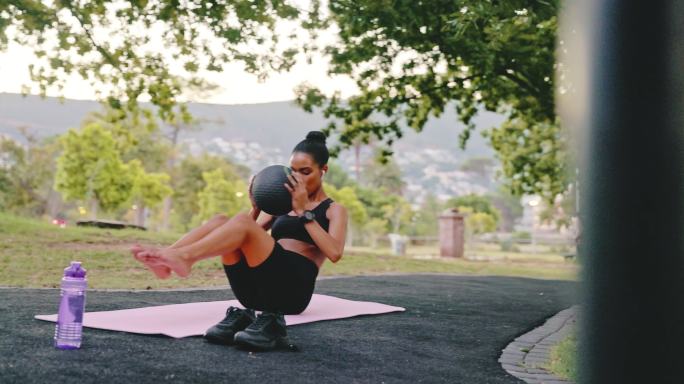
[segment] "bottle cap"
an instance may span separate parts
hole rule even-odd
[[[87,270],[81,267],[81,262],[79,261],[72,261],[70,266],[64,269],[64,277],[80,278],[84,278],[86,275]]]

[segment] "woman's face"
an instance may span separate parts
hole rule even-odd
[[[307,190],[310,193],[314,192],[320,187],[322,174],[328,169],[327,165],[321,167],[316,163],[311,155],[303,152],[294,152],[290,159],[290,167],[293,173],[300,181],[304,183]]]

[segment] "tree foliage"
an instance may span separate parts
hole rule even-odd
[[[21,131],[28,144],[24,145],[11,139],[0,137],[0,209],[21,213],[40,215],[45,213],[47,200],[51,189],[55,172],[54,159],[58,150],[58,144],[53,140],[40,141],[26,131]]]
[[[215,215],[220,213],[231,216],[249,207],[249,203],[247,195],[247,184],[240,179],[226,180],[221,169],[214,169],[216,170],[202,173],[202,177],[205,183],[205,187],[197,194],[199,208],[199,212],[193,219],[193,224],[198,225]]]
[[[502,2],[436,0],[428,2],[405,0],[330,0],[329,5],[330,21],[339,27],[339,41],[324,48],[332,63],[331,73],[349,75],[355,80],[362,93],[345,100],[336,95],[328,99],[317,87],[306,85],[298,89],[298,102],[308,111],[321,106],[325,115],[332,118],[326,133],[337,133],[343,146],[349,146],[360,138],[367,143],[374,137],[386,144],[383,154],[391,154],[391,145],[403,135],[403,125],[420,132],[431,116],[440,116],[446,108],[456,108],[459,119],[467,126],[461,134],[461,147],[465,144],[474,128],[473,119],[481,109],[502,113],[508,118],[504,124],[485,131],[503,165],[503,172],[515,194],[538,193],[550,199],[566,190],[567,183],[564,169],[566,162],[565,141],[560,132],[554,103],[555,42],[557,27],[558,1],[517,0]]]
[[[497,227],[502,214],[494,206],[488,197],[472,194],[449,199],[445,204],[447,207],[456,208],[460,211],[467,214],[466,221],[466,226],[470,233],[476,234],[495,231]]]
[[[39,60],[30,66],[31,76],[44,94],[49,87],[63,88],[69,74],[75,74],[91,82],[105,101],[114,108],[136,110],[140,99],[149,99],[162,119],[168,121],[188,114],[182,102],[189,93],[202,91],[210,85],[203,78],[209,73],[223,71],[226,65],[233,62],[242,63],[247,71],[264,78],[268,72],[288,69],[295,63],[295,53],[309,50],[309,45],[278,44],[283,40],[283,31],[276,30],[276,21],[281,20],[299,23],[309,28],[316,27],[320,21],[317,0],[308,12],[298,8],[290,2],[281,0],[220,2],[196,0],[178,1],[173,0],[139,1],[84,0],[54,1],[15,0],[0,3],[0,50],[5,49],[10,40],[33,49]],[[286,37],[295,32],[287,31]]]
[[[49,87],[62,87],[72,73],[90,81],[112,108],[136,112],[139,100],[150,100],[163,121],[187,121],[190,117],[183,103],[189,95],[209,87],[206,74],[223,71],[227,64],[237,62],[262,79],[270,72],[291,69],[298,52],[310,53],[320,49],[330,58],[332,75],[350,75],[356,82],[362,93],[343,101],[339,95],[328,98],[317,88],[306,85],[298,89],[298,102],[309,112],[318,106],[331,120],[326,133],[337,133],[342,147],[369,142],[375,138],[385,145],[383,156],[391,154],[391,145],[403,135],[404,126],[421,132],[429,118],[439,116],[448,108],[455,108],[465,127],[460,140],[463,147],[474,129],[473,119],[482,109],[506,115],[504,124],[484,130],[496,152],[513,193],[539,194],[551,201],[568,186],[565,168],[568,161],[565,142],[555,112],[554,94],[555,72],[563,72],[554,55],[559,1],[514,0],[502,2],[471,0],[434,0],[429,2],[408,0],[328,0],[328,14],[322,15],[319,1],[313,0],[308,10],[299,9],[294,1],[279,0],[212,2],[197,0],[116,1],[106,0],[44,1],[16,0],[0,3],[0,51],[11,41],[33,49],[39,59],[31,65],[31,77],[44,93]],[[299,32],[293,29],[284,33],[276,27],[278,19],[303,27],[313,36],[334,23],[338,40],[320,48],[310,41],[288,40]]]
[[[333,161],[328,161],[328,170],[324,177],[324,179],[327,185],[331,185],[338,189],[343,188],[347,186],[353,186],[356,184],[350,177],[346,172],[340,165]]]
[[[483,212],[477,212],[471,207],[464,206],[458,208],[459,212],[466,214],[465,221],[465,227],[467,235],[487,233],[495,231],[497,227],[497,219],[491,214]]]
[[[107,131],[98,124],[92,123],[83,127],[81,132],[71,129],[60,139],[64,150],[57,160],[57,170],[55,180],[55,189],[61,193],[66,200],[95,200],[106,212],[115,209],[130,198],[133,181],[132,176],[127,165],[123,163],[117,150],[115,141],[111,133]]]
[[[338,189],[333,186],[326,183],[325,188],[326,192],[332,199],[345,207],[349,213],[352,224],[358,226],[362,226],[368,219],[365,207],[356,195],[356,191],[352,187],[346,186]]]
[[[396,195],[401,195],[406,184],[403,180],[401,170],[392,157],[385,157],[381,162],[379,153],[376,153],[376,156],[368,158],[363,164],[361,179],[362,179],[362,184],[366,187],[378,189],[383,188],[390,193]]]
[[[487,197],[495,208],[501,213],[501,216],[498,224],[501,230],[506,231],[513,231],[516,220],[522,217],[523,213],[523,206],[521,203],[521,197],[512,195],[509,190],[500,185],[493,193],[490,193]]]
[[[133,179],[131,195],[131,199],[138,202],[147,207],[153,207],[158,205],[167,196],[173,192],[169,186],[170,178],[169,174],[158,172],[146,172],[143,167],[142,163],[137,158],[127,164]]]
[[[439,216],[443,211],[443,205],[432,193],[428,193],[425,199],[415,214],[414,217],[410,232],[409,234],[413,236],[437,236],[439,229]]]
[[[453,208],[464,207],[470,207],[475,212],[480,212],[489,214],[498,219],[500,215],[499,211],[494,207],[489,197],[475,194],[469,194],[464,196],[454,197],[450,199],[445,203],[447,207]]]
[[[203,173],[219,169],[222,173],[222,178],[230,182],[238,179],[242,180],[246,180],[247,178],[243,170],[224,158],[210,155],[205,155],[197,157],[188,156],[184,158],[174,171],[173,177],[175,182],[175,186],[173,195],[174,201],[174,211],[175,221],[180,230],[186,231],[190,228],[193,218],[200,213],[200,207],[198,198],[198,194],[207,187],[206,181],[203,177]],[[213,214],[219,213],[218,211]]]
[[[135,159],[141,160],[146,171],[159,171],[165,169],[166,161],[171,151],[169,140],[161,133],[159,125],[152,112],[146,109],[142,109],[131,111],[125,111],[105,106],[102,110],[92,113],[85,117],[82,124],[97,123],[112,134],[116,144],[115,146],[123,161],[127,163]]]

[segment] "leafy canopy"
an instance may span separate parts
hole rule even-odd
[[[308,48],[279,43],[284,36],[275,28],[278,20],[298,22],[309,28],[316,26],[319,5],[316,0],[312,3],[310,12],[305,12],[286,1],[278,0],[255,1],[243,0],[223,1],[177,0],[58,0],[52,1],[15,0],[0,3],[0,50],[4,50],[11,39],[22,46],[32,47],[40,61],[30,66],[31,75],[43,94],[50,87],[63,88],[69,74],[75,74],[91,82],[112,107],[136,110],[140,98],[149,99],[158,109],[159,116],[165,120],[175,120],[179,115],[189,119],[187,111],[181,103],[188,93],[200,92],[210,86],[204,79],[208,73],[223,71],[227,63],[241,62],[247,71],[263,78],[270,71],[288,70],[294,63],[295,53]]]
[[[224,173],[220,168],[215,170],[202,173],[202,177],[206,185],[203,190],[197,194],[199,208],[199,212],[193,219],[193,225],[198,225],[210,218],[218,212],[224,213],[229,216],[233,216],[240,211],[249,207],[247,196],[247,186],[241,179],[229,180],[224,179]]]
[[[72,129],[60,138],[64,150],[57,159],[57,169],[55,177],[55,189],[61,193],[66,200],[94,200],[106,211],[110,211],[118,207],[130,198],[134,177],[129,171],[129,166],[122,162],[112,134],[97,123],[89,123],[79,132]]]
[[[474,128],[473,117],[483,109],[507,115],[507,120],[501,127],[492,127],[485,132],[503,165],[503,171],[514,193],[538,193],[550,198],[566,190],[564,139],[560,133],[554,102],[555,43],[559,1],[514,0],[503,2],[472,0],[455,1],[451,0],[418,1],[410,0],[330,0],[329,5],[330,21],[339,27],[339,41],[324,47],[332,62],[331,74],[347,74],[355,80],[361,93],[344,101],[337,95],[328,98],[314,86],[306,85],[298,88],[298,103],[309,111],[322,107],[326,116],[332,118],[326,133],[338,133],[342,146],[350,146],[359,139],[366,143],[376,138],[385,144],[385,154],[390,154],[392,143],[403,135],[404,125],[420,132],[431,116],[440,116],[446,108],[455,108],[460,120],[467,126],[461,135],[461,147],[465,144]]]
[[[33,79],[44,93],[49,86],[62,87],[70,73],[91,81],[113,108],[135,110],[139,100],[149,99],[166,122],[190,119],[182,103],[188,95],[207,88],[206,74],[222,71],[227,63],[243,63],[246,69],[263,79],[269,72],[291,69],[298,52],[310,53],[322,48],[331,60],[331,74],[347,74],[355,80],[362,93],[344,101],[337,95],[327,99],[318,88],[306,85],[298,89],[298,101],[307,111],[319,107],[330,120],[327,133],[337,133],[343,147],[375,138],[386,145],[384,153],[389,155],[392,143],[403,135],[404,125],[420,132],[430,117],[441,115],[446,108],[455,108],[466,127],[461,136],[462,147],[474,129],[473,118],[481,110],[495,111],[508,117],[503,125],[484,130],[502,163],[502,170],[515,194],[538,193],[550,200],[567,189],[567,150],[555,112],[554,97],[555,71],[563,72],[554,55],[559,1],[515,0],[500,2],[473,0],[329,0],[327,16],[322,14],[319,1],[313,0],[308,10],[299,9],[294,1],[278,0],[253,1],[235,0],[225,2],[158,0],[86,0],[41,2],[30,0],[0,1],[0,51],[12,40],[33,48],[40,60],[30,67]],[[283,33],[276,27],[279,20],[300,25],[313,36],[334,23],[339,40],[319,48],[311,43],[285,39],[303,30]]]

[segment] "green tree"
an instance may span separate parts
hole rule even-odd
[[[176,115],[188,114],[180,100],[186,95],[206,89],[209,85],[204,79],[207,73],[224,71],[226,65],[233,62],[243,63],[246,70],[262,78],[270,71],[287,70],[293,65],[297,51],[310,51],[309,45],[283,44],[283,36],[292,37],[297,31],[276,30],[276,21],[285,20],[313,28],[319,24],[319,1],[313,1],[310,11],[301,10],[290,2],[281,0],[212,2],[198,0],[178,1],[170,0],[148,1],[50,1],[18,0],[0,3],[0,50],[5,49],[10,40],[32,49],[39,59],[30,66],[31,76],[43,93],[50,87],[62,88],[70,75],[76,75],[91,82],[113,108],[136,110],[141,97],[149,98],[163,121],[174,120]],[[15,33],[8,33],[11,26]]]
[[[61,193],[67,200],[86,200],[90,202],[92,218],[96,218],[98,207],[110,211],[118,207],[129,199],[132,190],[133,178],[129,171],[128,166],[123,163],[117,150],[115,141],[111,133],[107,131],[98,124],[92,123],[83,127],[80,132],[73,129],[69,130],[61,139],[63,151],[57,160],[57,169],[55,179],[55,189]]]
[[[182,231],[188,230],[191,226],[193,218],[199,213],[200,209],[198,202],[198,193],[206,187],[206,182],[202,176],[204,172],[208,172],[219,168],[223,173],[223,179],[231,181],[238,179],[247,180],[248,176],[248,171],[239,166],[233,164],[225,158],[212,155],[205,154],[197,157],[189,156],[184,158],[174,171],[172,176],[175,182],[173,197],[174,201],[173,214],[175,226]]]
[[[347,186],[338,189],[326,183],[325,188],[326,192],[332,199],[345,207],[349,213],[350,223],[350,227],[348,228],[347,239],[348,244],[354,244],[356,234],[362,230],[368,219],[366,209],[358,198],[355,190],[353,187]]]
[[[465,220],[466,234],[469,236],[475,234],[480,234],[495,231],[497,226],[497,219],[491,214],[483,212],[477,212],[471,207],[463,206],[458,208],[458,210],[466,215]]]
[[[389,194],[377,189],[358,187],[356,189],[356,194],[366,209],[367,214],[370,219],[376,218],[385,220],[385,213],[383,206],[390,204],[392,204],[392,199]]]
[[[389,230],[393,233],[400,233],[405,234],[409,232],[411,225],[414,220],[414,212],[409,202],[399,195],[390,195],[388,204],[383,205],[381,209],[384,211],[384,218],[389,222]]]
[[[220,213],[225,215],[232,216],[250,206],[247,195],[247,186],[241,179],[226,180],[221,169],[214,169],[216,170],[202,173],[202,177],[206,185],[197,195],[198,199],[199,211],[197,215],[193,218],[193,227],[198,225],[215,215]]]
[[[403,134],[404,125],[420,132],[430,117],[441,115],[446,108],[456,107],[460,120],[467,125],[460,138],[462,147],[474,129],[473,118],[482,109],[506,114],[507,122],[484,132],[495,149],[514,194],[540,194],[550,201],[568,187],[566,140],[561,134],[554,104],[555,72],[563,69],[554,59],[559,1],[514,0],[503,2],[484,2],[476,0],[418,2],[410,0],[329,0],[327,16],[322,14],[319,0],[313,0],[308,10],[299,9],[294,1],[222,2],[160,0],[156,1],[62,1],[42,2],[20,0],[0,3],[0,51],[12,40],[34,50],[39,59],[30,66],[31,75],[43,93],[51,86],[62,87],[72,73],[90,81],[112,108],[136,111],[140,99],[149,98],[163,121],[173,121],[188,114],[182,99],[209,86],[204,75],[222,71],[227,63],[239,62],[262,79],[270,72],[290,69],[299,51],[308,55],[321,49],[330,57],[332,75],[347,74],[354,78],[362,94],[343,101],[338,94],[327,100],[319,90],[305,85],[298,90],[298,102],[308,111],[319,105],[331,120],[327,132],[336,131],[343,146],[370,142],[374,137],[388,145],[382,155],[391,155],[390,145]],[[319,47],[312,42],[284,44],[282,38],[296,35],[275,30],[278,19],[300,25],[314,37],[322,29],[335,23],[339,39],[327,47]],[[163,44],[164,50],[153,49]]]
[[[58,147],[55,143],[47,140],[41,144],[33,135],[22,129],[22,134],[26,140],[27,144],[23,145],[18,142],[8,138],[0,138],[0,208],[22,214],[39,215],[46,213],[48,196],[50,192],[55,170],[54,161]]]
[[[444,210],[443,205],[433,194],[428,193],[425,199],[415,214],[413,224],[409,234],[413,236],[437,236],[439,229],[439,216],[442,212]]]
[[[503,231],[512,231],[516,220],[522,217],[523,212],[523,208],[520,197],[512,194],[510,192],[507,188],[501,186],[492,193],[487,196],[494,206],[501,214],[499,225]]]
[[[356,184],[349,176],[345,170],[339,165],[333,161],[329,161],[328,166],[328,170],[324,177],[326,184],[331,185],[338,189],[348,186],[352,186]]]
[[[368,245],[372,247],[376,247],[378,239],[382,236],[386,236],[389,232],[388,231],[389,224],[388,220],[384,219],[376,218],[372,218],[366,222],[363,227],[364,235],[368,241]]]
[[[102,110],[89,114],[84,120],[82,124],[96,123],[111,133],[116,143],[116,149],[124,162],[128,163],[132,160],[137,159],[141,161],[147,171],[158,171],[165,170],[166,160],[170,155],[171,149],[167,139],[162,134],[156,119],[150,111],[142,109],[131,111],[125,111],[112,108],[105,105]]]
[[[349,213],[349,217],[352,224],[362,226],[366,221],[368,219],[366,210],[364,206],[357,196],[354,188],[347,186],[339,189],[332,185],[328,185],[327,181],[324,187],[327,193],[332,199],[345,207]]]
[[[385,142],[384,155],[390,154],[393,142],[402,137],[405,125],[420,132],[430,117],[440,116],[446,108],[455,107],[460,120],[466,125],[460,144],[464,146],[474,128],[473,117],[482,109],[507,115],[506,123],[484,131],[496,151],[511,190],[517,194],[540,194],[550,200],[567,189],[567,177],[564,170],[567,162],[566,142],[560,131],[554,103],[554,75],[556,70],[555,47],[559,2],[522,0],[499,2],[437,0],[428,2],[405,0],[329,0],[329,23],[337,25],[339,40],[323,48],[332,63],[331,74],[352,76],[361,91],[359,95],[343,100],[337,95],[327,99],[315,86],[303,85],[297,91],[299,104],[308,111],[320,107],[331,120],[326,130],[327,134],[337,133],[342,147],[350,146],[359,138],[367,141],[375,137]]]
[[[165,173],[145,172],[140,160],[135,159],[127,164],[133,179],[131,195],[131,199],[136,205],[137,212],[136,225],[145,226],[145,207],[153,208],[160,204],[166,196],[168,196],[173,192],[169,185],[170,180],[170,176]]]
[[[485,213],[491,216],[495,221],[495,225],[497,224],[500,218],[500,213],[493,205],[489,198],[486,196],[472,194],[462,196],[449,199],[445,204],[447,208],[457,208],[468,207],[472,209],[472,212],[479,213]]]
[[[401,170],[391,157],[385,157],[382,161],[378,152],[377,156],[369,158],[363,165],[362,176],[362,184],[367,187],[377,189],[383,188],[391,194],[401,195],[406,184],[403,180]]]

